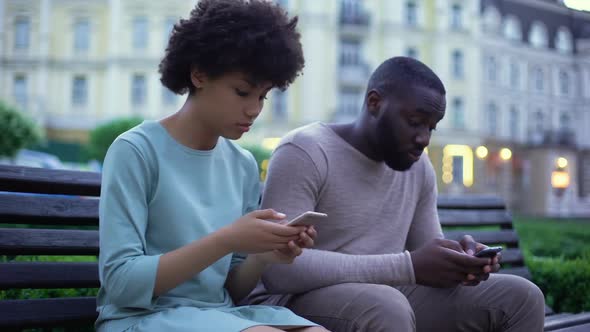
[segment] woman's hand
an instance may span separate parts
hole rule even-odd
[[[301,233],[305,232],[305,226],[287,226],[280,223],[269,221],[267,220],[274,220],[279,221],[284,219],[285,215],[277,212],[271,209],[252,211],[241,217],[231,224],[220,230],[224,244],[231,252],[235,252],[251,254],[261,253],[276,250],[283,250],[289,255],[297,253],[301,248],[297,243],[304,245],[309,244],[309,241],[301,237]],[[299,242],[301,238],[305,242]],[[313,245],[313,239],[310,244]]]
[[[301,255],[303,248],[309,248],[313,247],[317,233],[314,228],[311,226],[306,228],[301,232],[299,234],[299,238],[295,241],[288,241],[288,247],[284,249],[277,249],[268,252],[252,255],[252,258],[257,260],[262,264],[291,264],[297,256]]]

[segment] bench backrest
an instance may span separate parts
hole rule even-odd
[[[0,257],[4,256],[6,262],[0,262],[0,290],[15,289],[90,288],[99,288],[97,262],[75,263],[62,261],[54,262],[21,262],[14,258],[32,255],[72,256],[71,255],[97,257],[99,248],[98,237],[98,197],[100,193],[100,174],[96,173],[32,168],[0,165],[0,225]],[[487,196],[441,196],[438,203],[440,219],[447,238],[458,239],[464,234],[468,233],[481,242],[488,244],[502,244],[507,248],[503,253],[503,261],[508,267],[504,272],[530,277],[518,245],[518,238],[512,227],[512,221],[500,199]],[[91,325],[96,318],[95,297],[5,300],[0,301],[0,329],[74,325]]]
[[[531,275],[524,263],[523,255],[519,246],[519,238],[514,228],[511,216],[506,209],[504,202],[499,197],[484,195],[454,196],[448,196],[440,195],[438,201],[439,218],[446,238],[460,240],[464,234],[471,234],[476,241],[489,245],[501,245],[505,248],[502,252],[502,266],[501,273],[518,275],[530,279]]]
[[[17,289],[94,288],[99,287],[97,264],[94,262],[99,250],[98,235],[98,197],[100,193],[100,174],[91,172],[64,171],[12,166],[0,166],[0,258],[0,290]],[[76,325],[91,326],[96,317],[96,301],[94,297],[0,300],[0,330],[17,328]],[[29,255],[89,256],[89,262],[82,263],[61,261],[55,262],[27,261]]]

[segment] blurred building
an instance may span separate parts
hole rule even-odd
[[[590,13],[570,10],[559,1],[541,0],[417,0],[399,1],[377,0],[368,1],[352,0],[312,1],[280,1],[291,12],[300,16],[306,62],[305,74],[286,92],[275,94],[263,116],[260,136],[280,136],[286,129],[316,120],[331,121],[350,121],[356,117],[362,104],[367,80],[372,70],[385,59],[397,55],[414,56],[432,67],[442,79],[447,89],[447,114],[432,138],[429,154],[438,175],[440,191],[448,193],[496,193],[502,195],[514,210],[528,214],[570,216],[590,214],[590,109]],[[555,171],[561,174],[561,182],[551,181]]]
[[[590,13],[568,9],[557,0],[275,0],[292,15],[298,15],[306,61],[303,75],[285,92],[273,91],[258,122],[245,139],[273,144],[288,130],[313,121],[351,121],[359,114],[369,74],[384,60],[397,54],[415,57],[433,68],[447,87],[447,114],[435,133],[428,152],[438,175],[440,191],[448,193],[482,192],[502,194],[514,209],[528,214],[551,215],[590,215],[590,43]],[[59,140],[85,140],[88,129],[103,121],[119,116],[138,114],[148,118],[157,118],[171,113],[181,105],[184,97],[175,96],[160,85],[157,69],[172,24],[190,11],[196,1],[97,0],[91,1],[61,0],[0,0],[0,98],[16,103],[44,123],[50,137]]]
[[[88,131],[101,122],[114,117],[138,114],[149,118],[172,112],[180,106],[183,98],[171,93],[160,84],[157,69],[172,26],[181,16],[186,15],[194,5],[194,1],[178,0],[166,1],[120,0],[2,0],[0,4],[0,98],[13,103],[39,121],[47,130],[48,138],[63,141],[86,141]]]

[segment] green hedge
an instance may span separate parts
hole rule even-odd
[[[586,258],[581,258],[570,260],[564,260],[561,258],[556,258],[536,257],[529,254],[529,259],[527,259],[527,264],[533,276],[533,282],[538,285],[546,296],[546,303],[557,312],[571,312],[590,311],[590,259]]]

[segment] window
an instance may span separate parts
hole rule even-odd
[[[491,137],[497,134],[498,113],[496,104],[492,102],[488,106],[487,110],[488,128],[488,133]]]
[[[534,85],[536,90],[541,92],[544,88],[544,83],[543,72],[541,68],[537,67],[534,71]]]
[[[450,23],[450,27],[453,29],[461,29],[463,24],[462,21],[463,10],[461,5],[459,4],[453,4],[451,8]]]
[[[359,16],[359,15],[361,11],[361,4],[359,0],[343,0],[341,6],[342,4],[342,13],[344,17],[353,19]]]
[[[341,44],[341,48],[340,61],[341,65],[360,65],[360,59],[361,47],[360,42],[356,41],[348,40],[343,40]]]
[[[172,32],[177,19],[170,17],[166,19],[164,23],[164,32],[163,45],[167,45]]]
[[[571,53],[573,49],[572,38],[570,31],[565,27],[560,27],[558,30],[556,38],[555,45],[556,49],[561,53],[567,53],[565,54]]]
[[[279,121],[287,119],[287,93],[278,89],[273,90],[272,104],[272,108],[273,120],[277,120]]]
[[[519,115],[518,110],[513,105],[510,110],[509,117],[510,121],[509,125],[511,138],[514,140],[518,139],[520,121],[519,123]]]
[[[497,78],[497,69],[498,71],[496,59],[492,56],[491,55],[488,59],[487,64],[487,76],[489,81],[491,82],[495,82]]]
[[[452,183],[462,185],[464,181],[463,180],[463,156],[452,156]]]
[[[177,100],[177,95],[173,92],[164,86],[162,88],[162,101],[163,105],[168,106],[175,105]]]
[[[408,26],[417,26],[417,6],[415,2],[413,1],[407,1],[406,4],[406,9],[405,11],[406,15],[405,19]]]
[[[519,20],[514,16],[510,15],[506,18],[504,26],[504,36],[509,40],[513,41],[518,42],[522,40],[522,31]]]
[[[420,58],[419,57],[418,50],[414,47],[408,47],[406,51],[406,56],[409,57],[416,59]]]
[[[138,50],[142,50],[147,48],[148,38],[148,22],[146,17],[136,17],[133,21],[133,45],[134,49]]]
[[[532,24],[530,29],[529,36],[529,41],[533,47],[538,48],[545,48],[548,46],[547,29],[543,23],[537,21]]]
[[[29,45],[30,33],[30,21],[28,17],[17,17],[15,21],[14,40],[14,48],[17,50],[23,50],[28,49]]]
[[[88,99],[88,85],[87,80],[85,76],[74,76],[72,84],[72,104],[75,106],[83,106],[87,105]]]
[[[360,109],[359,94],[357,91],[349,90],[344,90],[340,92],[340,105],[339,114],[350,117],[351,116],[356,116]]]
[[[510,86],[515,89],[519,88],[520,84],[520,70],[518,65],[516,62],[512,62],[510,66]]]
[[[536,132],[542,135],[542,134],[544,130],[544,114],[542,110],[540,109],[538,109],[535,113],[534,118],[535,116],[535,128],[534,128]]]
[[[454,50],[452,54],[452,72],[453,76],[455,79],[459,79],[463,78],[464,74],[463,55],[462,51],[458,50]]]
[[[465,128],[465,120],[464,107],[462,98],[457,97],[453,99],[453,104],[452,102],[453,107],[452,112],[452,127],[457,129],[461,129]]]
[[[13,81],[13,87],[14,99],[16,103],[20,108],[25,109],[27,108],[27,101],[28,97],[27,88],[27,77],[24,75],[15,75]]]
[[[74,48],[75,52],[85,52],[89,50],[90,44],[90,25],[89,20],[84,18],[85,19],[78,19],[74,24]]]
[[[570,115],[565,111],[561,113],[560,118],[560,125],[561,129],[566,129],[566,130],[571,128],[570,125]]]
[[[135,74],[132,78],[132,90],[131,96],[132,100],[131,101],[133,106],[141,106],[145,105],[146,101],[146,79],[145,75],[139,74]]]
[[[560,89],[560,93],[563,95],[568,95],[569,93],[569,77],[568,73],[562,70],[559,73],[559,79]]]

